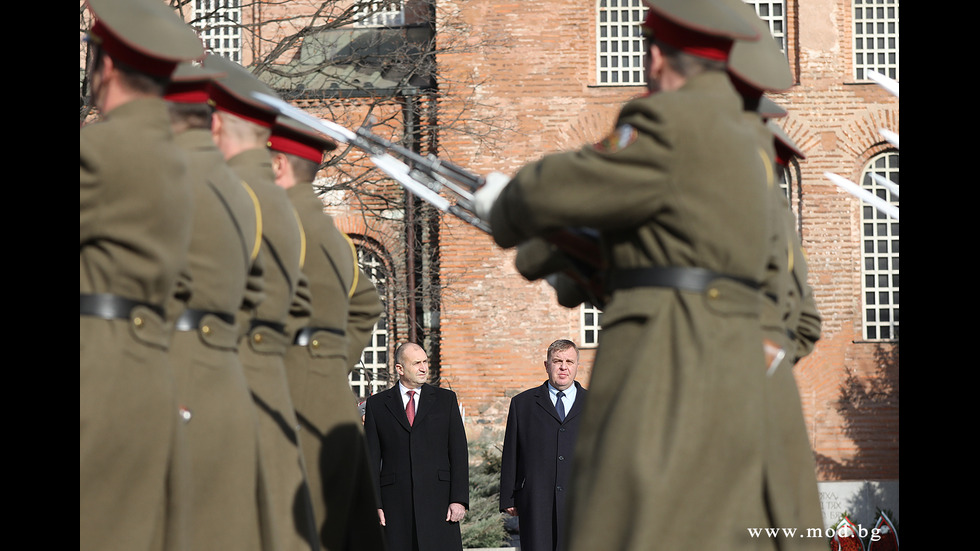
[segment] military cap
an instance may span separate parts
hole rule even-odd
[[[794,157],[805,160],[806,156],[796,143],[777,125],[771,121],[767,121],[767,128],[773,133],[776,156],[777,163],[784,167],[788,165],[790,160]]]
[[[273,126],[269,146],[271,150],[294,155],[319,164],[322,160],[324,152],[336,149],[337,145],[334,141],[321,134],[312,128],[289,117],[280,115]]]
[[[733,46],[728,59],[728,71],[737,90],[743,95],[758,98],[765,92],[781,92],[793,85],[793,76],[786,57],[771,34],[767,23],[760,19],[753,8],[741,0],[722,0],[734,10],[739,12],[743,18],[750,21],[760,36],[759,40],[751,41],[737,40]]]
[[[205,69],[226,73],[224,77],[215,79],[211,87],[211,97],[217,110],[226,112],[267,128],[272,128],[278,113],[276,109],[257,100],[250,94],[258,92],[274,97],[278,97],[274,90],[259,80],[246,69],[237,63],[219,55],[210,53],[205,57],[204,64]]]
[[[755,110],[763,119],[780,118],[784,117],[788,114],[786,110],[770,99],[766,95],[762,95]]]
[[[225,73],[209,69],[205,69],[201,64],[192,62],[184,62],[178,65],[171,77],[170,82],[164,94],[164,99],[176,103],[208,103],[210,99],[210,87],[213,80],[223,77]]]
[[[641,28],[645,35],[688,54],[704,58],[723,61],[727,59],[730,51],[735,40],[757,40],[760,36],[758,30],[738,12],[720,0],[644,0],[649,9],[646,19]]]
[[[160,0],[86,0],[96,20],[88,33],[91,40],[99,45],[114,60],[142,73],[165,78],[172,73],[179,62],[202,58],[204,54],[202,43],[192,28],[188,25],[165,3]]]

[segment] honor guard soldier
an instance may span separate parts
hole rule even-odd
[[[191,63],[182,63],[175,72],[166,93],[177,145],[186,152],[195,207],[192,234],[187,266],[194,287],[192,295],[185,297],[187,307],[177,320],[170,354],[176,378],[178,398],[185,425],[185,443],[189,458],[187,493],[188,542],[191,549],[257,550],[261,548],[258,500],[258,461],[256,413],[238,355],[239,331],[236,320],[239,309],[253,310],[257,299],[255,290],[261,288],[261,275],[252,271],[260,246],[259,230],[261,214],[253,192],[244,181],[231,171],[211,136],[212,109],[208,103],[210,82],[217,75]]]
[[[765,406],[763,356],[759,313],[769,237],[767,173],[773,169],[758,151],[758,129],[743,116],[742,101],[726,74],[725,64],[734,40],[758,40],[754,26],[719,0],[648,0],[649,12],[643,28],[647,44],[647,94],[624,105],[614,131],[604,140],[575,152],[550,155],[519,170],[511,181],[494,174],[476,196],[478,215],[488,214],[495,241],[504,248],[573,225],[598,229],[607,265],[603,327],[573,465],[569,550],[768,549],[774,542],[750,537],[745,527],[769,525],[763,489]]]
[[[376,515],[378,506],[375,501],[363,429],[348,380],[351,363],[348,356],[350,329],[363,333],[363,324],[370,331],[381,315],[381,302],[374,292],[374,303],[352,305],[350,301],[358,286],[367,277],[359,268],[353,242],[337,229],[314,190],[313,183],[325,152],[336,148],[336,143],[291,118],[280,116],[273,128],[270,146],[277,185],[285,190],[301,219],[307,239],[307,250],[303,270],[308,279],[312,298],[312,312],[303,318],[284,360],[293,402],[300,425],[299,436],[305,459],[314,512],[322,549],[333,550],[384,550],[383,536]],[[365,343],[358,337],[360,348],[356,351],[358,358]],[[360,312],[352,312],[352,307],[360,308]]]
[[[760,146],[773,160],[773,176],[767,184],[770,189],[770,253],[762,288],[765,296],[761,318],[766,350],[766,439],[765,494],[771,517],[771,526],[801,530],[823,526],[816,476],[816,467],[802,411],[802,406],[792,369],[797,360],[811,350],[820,336],[821,320],[806,279],[807,269],[793,214],[779,184],[787,158],[781,151],[798,149],[774,138],[773,128],[762,127],[759,137]],[[766,92],[782,92],[790,88],[793,82],[791,70],[784,54],[769,33],[768,25],[756,15],[754,9],[740,0],[726,0],[734,10],[740,10],[762,35],[758,41],[737,41],[731,51],[728,69],[733,84],[742,96],[747,117],[764,121],[781,110],[762,100]],[[775,539],[779,549],[819,550],[826,544],[819,538],[788,538],[782,533]]]
[[[316,533],[298,433],[298,423],[289,391],[283,359],[293,340],[293,331],[286,327],[292,313],[299,317],[309,315],[310,302],[309,291],[301,271],[306,251],[305,233],[285,191],[276,186],[270,153],[267,147],[277,112],[252,98],[252,91],[275,96],[275,92],[238,64],[219,56],[208,54],[204,67],[226,73],[225,77],[216,80],[211,88],[211,98],[215,105],[212,133],[230,168],[249,185],[258,199],[262,215],[262,235],[259,255],[263,268],[264,298],[255,311],[239,350],[240,358],[258,411],[260,474],[264,483],[268,517],[263,519],[264,537],[271,538],[275,550],[316,549]]]
[[[167,353],[171,340],[173,319],[181,308],[172,301],[190,244],[192,199],[186,176],[186,160],[173,141],[166,104],[161,97],[170,76],[179,62],[203,57],[203,49],[193,30],[159,0],[88,0],[94,23],[88,34],[90,45],[87,67],[94,102],[104,119],[80,129],[80,550],[115,550],[181,548],[181,519],[169,514],[177,492],[168,482],[180,435],[173,374]]]
[[[768,397],[769,416],[768,435],[770,444],[766,471],[767,491],[774,526],[809,528],[824,526],[816,475],[816,464],[802,411],[802,406],[792,367],[803,357],[812,351],[821,333],[821,317],[815,303],[812,289],[807,280],[808,272],[807,259],[795,227],[795,218],[785,203],[785,214],[777,221],[788,236],[784,276],[788,281],[783,287],[784,295],[781,301],[782,325],[786,357],[783,364],[770,378],[768,386],[772,391]],[[793,157],[806,158],[798,146],[777,126],[770,121],[767,126],[774,134],[779,180]],[[781,550],[796,549],[821,550],[822,539],[786,538],[781,534],[779,544]]]

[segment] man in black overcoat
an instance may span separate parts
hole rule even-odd
[[[395,351],[395,367],[399,377],[398,385],[367,399],[365,410],[365,430],[371,466],[377,475],[375,482],[378,501],[381,507],[378,511],[389,551],[450,551],[463,549],[459,524],[468,506],[468,455],[466,439],[456,393],[427,384],[428,362],[426,351],[414,343],[405,343]]]
[[[553,551],[563,548],[563,533],[566,528],[565,506],[575,441],[587,391],[575,379],[578,362],[578,351],[574,343],[568,340],[557,340],[549,346],[545,365],[549,380],[540,386],[524,391],[512,399],[508,416],[502,456],[500,491],[500,510],[519,517],[521,551]]]

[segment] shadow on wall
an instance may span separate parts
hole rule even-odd
[[[899,397],[899,343],[879,343],[874,350],[875,372],[869,376],[861,376],[845,365],[845,377],[840,386],[836,409],[842,419],[842,431],[844,436],[855,445],[856,449],[849,459],[837,460],[818,453],[816,459],[820,478],[837,481],[819,483],[825,526],[835,525],[845,511],[853,521],[869,528],[875,522],[878,508],[894,512],[893,521],[898,522],[899,482],[892,472],[882,472],[880,465],[894,461],[897,466],[899,444],[898,415]],[[855,471],[863,473],[864,480],[853,480]]]

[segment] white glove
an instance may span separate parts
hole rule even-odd
[[[485,184],[474,192],[473,200],[475,212],[481,220],[488,221],[493,204],[502,191],[510,181],[510,177],[500,172],[495,171],[488,174],[485,179]]]

